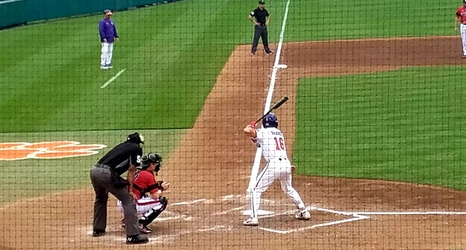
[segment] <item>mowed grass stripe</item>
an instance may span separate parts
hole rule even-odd
[[[394,0],[380,1],[364,0],[356,1],[335,1],[319,0],[313,1],[297,0],[291,1],[287,34],[286,38],[290,41],[323,40],[373,37],[428,36],[451,35],[459,35],[453,30],[454,16],[457,8],[461,5],[461,1],[433,0],[423,1],[419,0],[405,1]],[[420,11],[421,6],[429,6],[429,11]]]
[[[2,97],[1,112],[11,119],[1,124],[3,132],[14,131],[56,131],[135,127],[143,128],[188,127],[192,125],[216,77],[233,46],[228,44],[213,46],[206,39],[206,34],[215,34],[211,21],[218,17],[212,14],[208,5],[191,9],[185,4],[185,11],[173,13],[176,9],[175,5],[165,5],[173,9],[173,12],[154,15],[158,7],[141,9],[149,14],[133,20],[139,11],[117,13],[114,18],[122,38],[120,43],[115,44],[115,70],[119,70],[119,66],[128,65],[132,67],[119,80],[121,87],[105,93],[96,93],[95,89],[115,73],[110,71],[103,72],[98,68],[100,47],[97,34],[97,22],[101,17],[90,17],[37,25],[27,27],[42,30],[38,46],[42,46],[42,50],[30,55],[21,54],[22,58],[27,57],[24,64],[17,64],[17,68],[4,75],[5,82],[31,81],[29,84],[16,84],[9,101]],[[57,30],[74,30],[78,38],[64,41],[56,36],[62,35]],[[153,23],[160,23],[162,28],[154,30]],[[45,67],[32,67],[32,61]],[[73,119],[66,119],[69,114],[73,114]],[[18,99],[23,101],[20,105],[16,104]],[[25,77],[16,77],[16,73]],[[190,22],[191,26],[182,25]],[[215,3],[214,8],[221,3]],[[196,28],[188,32],[191,27]],[[7,88],[12,88],[10,83]]]
[[[214,83],[217,75],[235,44],[251,43],[252,27],[246,15],[258,4],[232,0],[223,2],[213,1],[187,1],[124,12],[117,12],[114,17],[122,39],[115,47],[115,72],[127,67],[127,71],[119,80],[119,87],[102,94],[94,92],[100,85],[116,73],[111,71],[103,72],[98,68],[100,46],[97,33],[97,22],[101,19],[100,15],[41,24],[2,31],[0,38],[0,50],[9,52],[0,54],[0,90],[3,94],[0,99],[0,116],[9,118],[0,124],[0,132],[112,129],[131,127],[158,128],[177,128],[190,127],[195,120],[210,89]],[[392,1],[384,2],[382,11],[380,3],[365,1],[361,3],[334,3],[326,1],[311,1],[296,0],[290,7],[290,27],[287,31],[285,41],[377,36],[382,33],[389,36],[410,35],[451,34],[454,30],[441,28],[452,23],[445,15],[426,15],[418,11],[413,11],[421,2],[406,2]],[[276,41],[284,3],[270,2],[267,6],[273,17],[270,28],[270,41]],[[446,8],[453,8],[453,2],[436,3],[430,13],[446,13]],[[414,28],[425,24],[431,25],[422,29]],[[394,11],[401,6],[404,11]],[[368,12],[378,14],[367,16]],[[29,85],[23,82],[35,82]],[[96,123],[98,119],[106,121]],[[428,0],[423,6],[432,2]],[[70,120],[68,113],[73,114]]]
[[[295,161],[303,163],[302,173],[317,175],[399,180],[422,183],[435,184],[461,189],[465,189],[462,184],[466,174],[464,167],[466,156],[463,152],[466,145],[466,137],[463,132],[466,118],[460,104],[466,89],[461,83],[460,77],[457,73],[460,67],[427,67],[425,68],[408,68],[399,71],[339,77],[314,78],[302,79],[299,83],[299,92],[297,110],[297,138],[294,149]]]

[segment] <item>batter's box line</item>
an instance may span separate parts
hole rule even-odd
[[[313,210],[317,210],[325,212],[340,214],[345,215],[353,215],[351,216],[358,215],[466,215],[466,212],[460,211],[405,211],[407,212],[399,211],[341,211],[322,208],[314,207],[310,207],[309,209]]]
[[[320,227],[330,226],[357,221],[371,218],[368,216],[346,212],[327,209],[314,207],[308,207],[309,210],[316,210],[331,213],[339,214],[347,216],[352,216],[353,218],[344,219],[340,220],[323,223],[319,224],[315,224],[310,226],[297,228],[297,229],[282,230],[262,227],[258,227],[258,229],[269,232],[277,233],[282,234],[286,234],[298,232],[312,229]],[[295,212],[295,210],[291,210],[289,211],[263,216],[260,218],[276,217],[275,216],[291,214]],[[312,219],[312,212],[311,214],[311,221]]]

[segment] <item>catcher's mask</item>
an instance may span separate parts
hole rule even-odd
[[[278,126],[278,120],[277,116],[273,113],[269,113],[266,117],[264,117],[262,121],[263,125],[264,128],[273,127],[277,128]]]
[[[150,153],[141,157],[141,169],[147,169],[150,165],[152,163],[156,163],[155,171],[156,173],[157,174],[161,167],[162,161],[162,157],[159,155],[155,153]]]
[[[134,133],[127,136],[127,141],[135,143],[140,143],[144,144],[145,139],[144,138],[144,137],[137,132]]]

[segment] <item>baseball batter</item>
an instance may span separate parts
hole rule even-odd
[[[455,24],[455,29],[457,32],[458,28],[459,26],[460,28],[460,32],[462,43],[463,56],[461,57],[464,59],[466,59],[466,0],[463,0],[463,5],[457,9],[456,13]]]
[[[169,201],[163,196],[163,192],[169,188],[169,183],[161,181],[156,181],[154,173],[157,175],[162,165],[162,157],[155,153],[149,153],[148,155],[144,155],[141,159],[141,170],[137,172],[134,178],[133,191],[137,198],[136,206],[137,214],[142,215],[139,220],[140,232],[145,234],[152,233],[152,229],[147,226],[154,220],[164,211]],[[123,213],[124,211],[121,201],[118,201],[118,206]]]
[[[255,186],[252,191],[250,203],[251,209],[251,217],[242,223],[247,226],[258,226],[258,215],[257,213],[259,209],[261,196],[276,179],[280,180],[282,190],[292,201],[298,209],[295,218],[302,220],[310,220],[310,214],[307,210],[300,196],[292,186],[292,172],[296,169],[290,162],[286,152],[285,139],[282,133],[278,128],[278,120],[275,114],[271,113],[266,116],[262,119],[263,128],[256,130],[254,121],[244,129],[244,133],[248,136],[255,142],[257,147],[261,147],[266,165],[259,175]]]

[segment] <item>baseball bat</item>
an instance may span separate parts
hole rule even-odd
[[[284,96],[280,101],[273,105],[267,113],[266,113],[256,121],[255,122],[256,124],[260,121],[266,116],[274,110],[277,109],[286,102],[289,98],[288,96]]]

